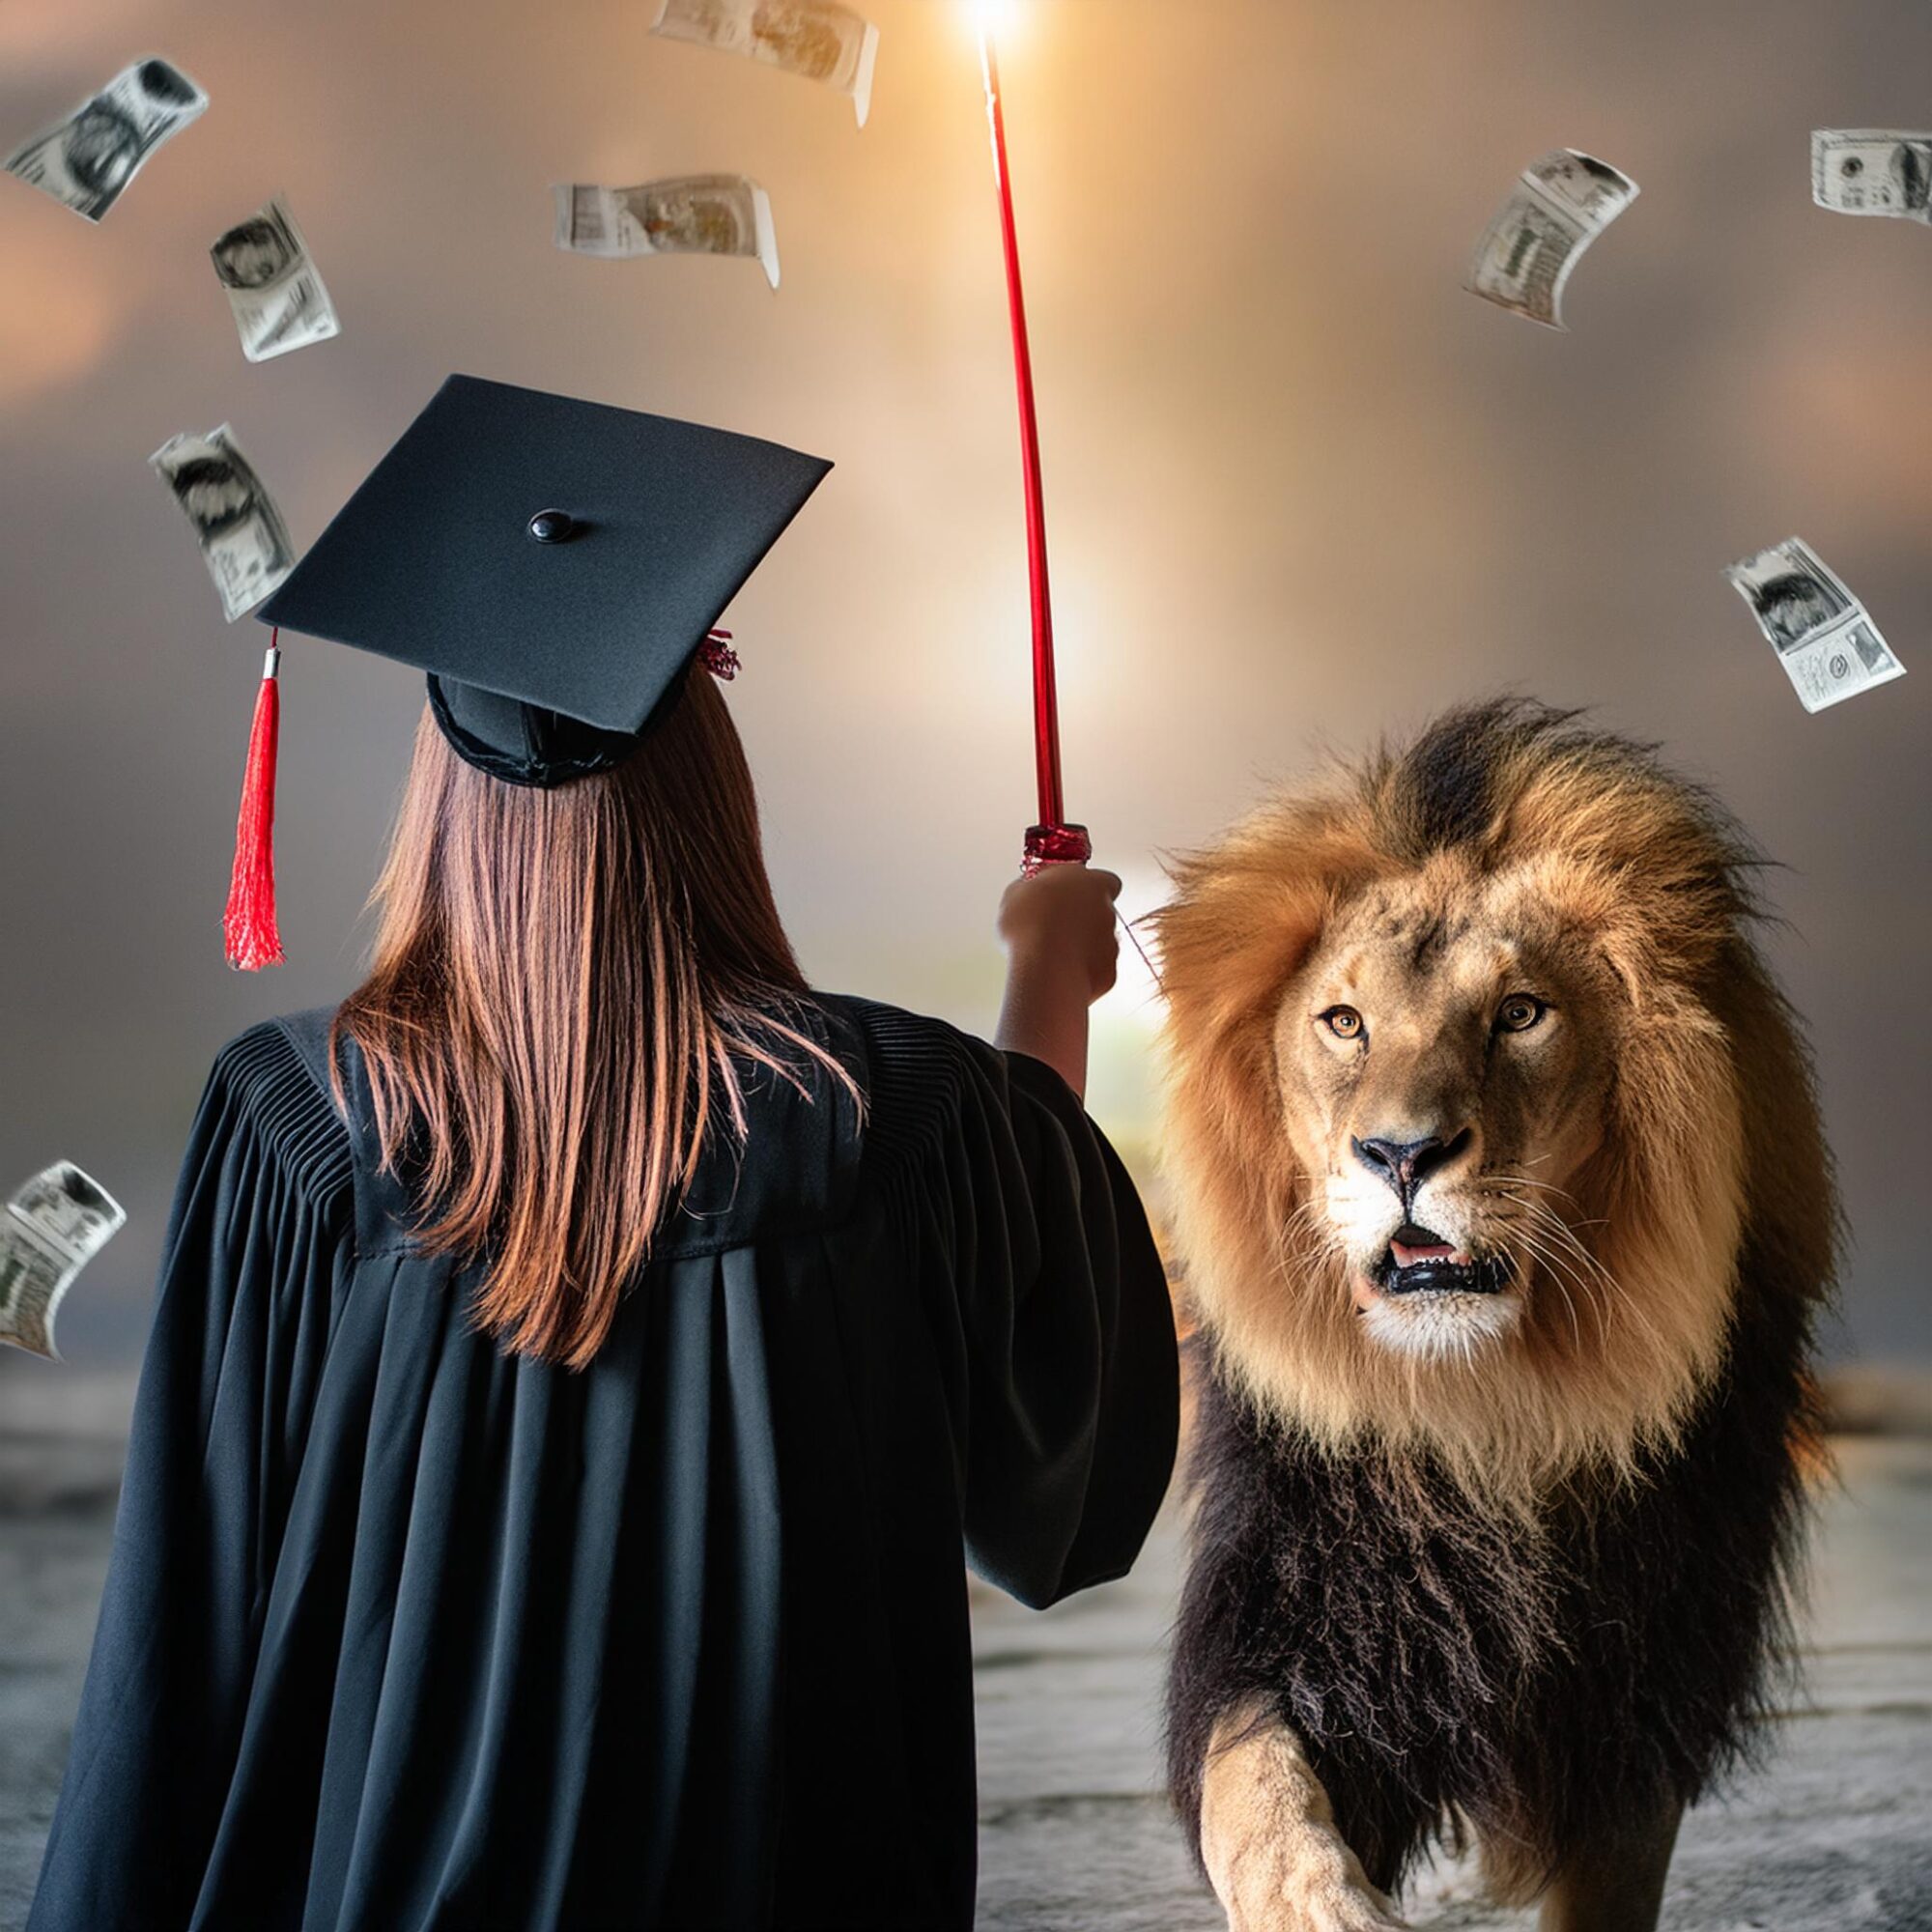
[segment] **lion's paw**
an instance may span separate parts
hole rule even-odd
[[[1410,1932],[1406,1922],[1395,1915],[1392,1907],[1378,1894],[1352,1891],[1332,1904],[1323,1904],[1306,1922],[1308,1932]]]
[[[1352,1887],[1296,1899],[1279,1898],[1259,1906],[1245,1902],[1229,1912],[1229,1932],[1411,1932],[1407,1922],[1397,1916],[1391,1903],[1376,1892]]]

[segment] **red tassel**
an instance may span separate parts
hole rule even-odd
[[[255,709],[238,817],[235,855],[223,927],[227,963],[239,970],[252,971],[285,962],[276,922],[272,846],[279,723],[278,629],[268,652]]]

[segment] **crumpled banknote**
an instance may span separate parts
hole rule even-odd
[[[668,179],[631,186],[609,187],[592,185],[558,185],[554,189],[556,245],[569,251],[609,258],[678,253],[706,253],[757,259],[774,290],[780,285],[780,264],[769,200],[763,188],[744,176],[702,175]]]
[[[863,128],[868,116],[878,40],[878,27],[837,0],[660,0],[650,31],[663,37],[703,44],[751,58],[829,85],[852,99],[858,124]]]
[[[1480,240],[1465,286],[1471,293],[1541,325],[1562,331],[1561,298],[1576,262],[1590,243],[1638,195],[1637,184],[1609,164],[1578,151],[1564,149],[1546,154],[1527,167]]]
[[[93,221],[100,221],[149,157],[162,145],[205,111],[210,101],[204,91],[179,69],[159,57],[149,57],[128,68],[57,125],[37,135],[8,158],[4,168]]]
[[[98,1182],[71,1162],[58,1161],[24,1182],[0,1211],[0,1341],[57,1361],[53,1327],[59,1305],[76,1275],[127,1220],[125,1212]]]
[[[1726,577],[1749,606],[1762,632],[1773,644],[1805,709],[1814,713],[1906,673],[1860,602],[1802,539],[1791,537],[1725,569]]]
[[[247,219],[225,231],[210,248],[214,270],[228,298],[246,359],[257,363],[339,333],[337,314],[286,202],[277,196]]]
[[[1811,135],[1812,194],[1818,206],[1839,213],[1888,216],[1932,223],[1932,133],[1870,129],[1817,129]]]
[[[211,576],[220,593],[227,620],[233,622],[270,595],[293,570],[297,555],[282,514],[226,423],[206,434],[185,433],[174,437],[149,459],[192,526]]]

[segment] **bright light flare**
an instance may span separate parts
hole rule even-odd
[[[1019,25],[1023,11],[1019,0],[969,0],[968,12],[980,38],[1008,39]]]

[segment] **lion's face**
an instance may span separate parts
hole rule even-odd
[[[1592,1459],[1629,1466],[1640,1444],[1672,1438],[1723,1357],[1747,1240],[1814,1284],[1829,1271],[1830,1185],[1803,1050],[1749,942],[1748,846],[1716,804],[1637,748],[1528,705],[1503,703],[1452,714],[1407,748],[1278,798],[1176,870],[1177,894],[1159,917],[1170,1088],[1163,1153],[1189,1299],[1221,1366],[1266,1413],[1325,1442],[1424,1445],[1471,1481],[1530,1488]]]
[[[1567,1212],[1583,1169],[1606,1139],[1615,991],[1523,878],[1459,876],[1436,872],[1384,883],[1361,894],[1331,917],[1275,1009],[1273,1063],[1284,1129],[1302,1176],[1301,1238],[1332,1246],[1347,1262],[1342,1284],[1375,1345],[1427,1357],[1497,1347],[1518,1330],[1530,1296],[1589,1302],[1590,1289],[1575,1280],[1592,1264]]]

